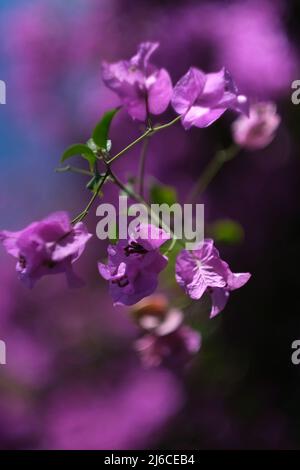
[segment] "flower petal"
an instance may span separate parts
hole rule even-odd
[[[251,278],[251,274],[249,273],[234,273],[230,272],[227,282],[229,290],[234,290],[240,288],[246,284],[249,280]]]
[[[173,90],[172,83],[169,73],[165,69],[161,69],[146,79],[146,86],[148,89],[148,106],[149,112],[155,115],[158,115],[164,112],[167,108],[170,102],[172,95]]]
[[[210,318],[214,317],[222,311],[225,307],[229,298],[229,292],[227,289],[219,288],[211,288],[210,292],[212,303]]]
[[[199,95],[203,90],[205,83],[206,79],[205,74],[201,71],[193,67],[191,67],[188,71],[177,83],[174,88],[172,100],[172,105],[174,109],[178,114],[185,114],[194,103]]]
[[[157,42],[142,42],[138,47],[138,49],[136,55],[131,58],[130,62],[131,66],[146,70],[147,66],[148,66],[149,60],[154,51],[159,47],[159,43]]]
[[[214,122],[221,117],[226,110],[226,108],[218,108],[212,109],[208,107],[196,106],[191,107],[188,112],[184,115],[182,119],[182,123],[185,129],[189,129],[193,126],[203,128],[210,126]]]

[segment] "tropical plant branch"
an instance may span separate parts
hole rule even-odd
[[[108,169],[103,177],[102,177],[98,183],[93,195],[86,207],[78,216],[73,219],[71,223],[74,224],[83,220],[88,214],[90,209],[97,198],[105,182],[109,175],[109,171]]]
[[[100,192],[102,187],[109,176],[111,176],[117,185],[127,194],[131,197],[137,201],[146,205],[149,210],[150,208],[150,214],[153,213],[155,218],[157,216],[151,210],[151,208],[144,199],[141,194],[140,196],[134,192],[129,191],[121,182],[112,172],[110,167],[111,163],[124,154],[134,146],[145,139],[162,130],[169,127],[178,122],[181,116],[177,116],[176,118],[169,122],[165,124],[154,127],[150,126],[146,130],[143,134],[128,145],[114,156],[107,160],[103,160],[105,164],[107,169],[105,174],[100,180],[95,190],[93,195],[85,209],[72,220],[72,224],[82,221],[88,214],[90,209],[98,196]],[[63,171],[72,171],[79,172],[79,168],[68,166],[58,170]],[[84,170],[84,174],[81,170],[80,173],[87,175],[92,176],[95,174]],[[161,224],[165,223],[157,217],[158,220]],[[170,227],[167,227],[168,232],[171,233]],[[143,168],[145,163],[146,162],[142,162],[142,166]],[[142,168],[142,174],[145,170]],[[143,156],[142,161],[146,158]]]

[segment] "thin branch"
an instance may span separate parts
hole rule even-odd
[[[105,163],[110,164],[134,146],[149,136],[149,137],[162,130],[171,126],[180,120],[181,116],[177,116],[176,118],[171,121],[167,123],[153,128],[149,128],[139,137],[114,156]]]
[[[99,182],[95,191],[92,197],[84,210],[76,217],[72,220],[72,224],[74,224],[81,221],[88,215],[89,211],[100,192],[102,187],[104,184],[110,173],[108,169],[105,174]]]
[[[140,159],[138,177],[138,192],[142,197],[144,194],[144,188],[145,168],[146,158],[149,141],[149,138],[148,138],[144,140],[141,152]]]
[[[71,172],[80,174],[88,176],[93,176],[93,173],[90,171],[86,170],[76,167],[69,165],[68,165],[64,167],[59,167],[55,169],[55,172],[60,173]]]

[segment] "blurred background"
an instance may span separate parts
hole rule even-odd
[[[7,104],[0,107],[0,189],[1,229],[16,230],[57,210],[66,210],[75,216],[89,199],[85,178],[79,175],[55,173],[62,151],[73,142],[85,141],[104,111],[118,104],[118,99],[101,82],[100,64],[102,60],[113,61],[132,56],[139,42],[147,40],[160,41],[154,62],[169,69],[174,84],[193,65],[210,72],[225,65],[232,73],[241,91],[255,100],[274,100],[283,121],[272,144],[264,150],[253,152],[244,151],[224,168],[199,202],[205,202],[207,224],[224,218],[234,220],[244,233],[233,243],[218,243],[222,257],[228,261],[234,271],[251,271],[251,282],[232,296],[224,312],[213,321],[199,313],[197,327],[201,331],[203,342],[200,352],[185,371],[163,367],[144,370],[132,347],[139,333],[125,309],[113,308],[106,284],[99,276],[96,262],[105,256],[106,246],[94,237],[75,269],[86,281],[86,287],[76,291],[68,291],[61,276],[43,278],[31,292],[16,280],[14,260],[0,249],[0,338],[7,344],[7,366],[0,366],[0,449],[146,449],[300,448],[300,367],[291,363],[291,343],[300,337],[299,282],[300,250],[300,203],[299,108],[291,103],[291,82],[300,78],[300,6],[298,1],[256,0],[217,1],[75,0],[68,2],[53,0],[1,0],[0,77],[7,85]],[[180,201],[217,149],[231,143],[230,124],[234,116],[228,114],[207,130],[194,128],[188,132],[176,125],[151,140],[146,171],[162,183],[176,185]],[[115,120],[112,131],[113,147],[120,149],[137,135],[137,125],[122,111]],[[135,173],[138,148],[114,165],[123,179]],[[95,233],[96,219],[92,211],[87,222],[91,232]],[[107,201],[116,196],[114,188],[104,193]],[[174,115],[170,109],[162,119],[169,120]]]

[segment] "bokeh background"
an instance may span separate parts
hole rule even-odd
[[[300,9],[298,0],[173,1],[119,0],[1,0],[0,61],[1,79],[7,82],[7,104],[0,107],[0,193],[1,229],[16,230],[56,210],[67,210],[76,215],[89,198],[83,176],[54,173],[63,149],[72,143],[86,140],[92,127],[104,111],[118,103],[117,98],[101,83],[100,60],[114,61],[132,56],[139,42],[146,40],[161,41],[155,61],[169,70],[174,84],[192,64],[210,72],[225,65],[232,73],[241,91],[255,100],[270,99],[277,103],[283,121],[273,143],[263,151],[244,152],[224,168],[208,189],[203,199],[208,224],[225,217],[240,223],[246,236],[235,245],[219,245],[222,256],[229,261],[233,271],[252,271],[252,282],[232,296],[226,310],[214,320],[200,314],[198,320],[203,339],[202,349],[189,367],[182,371],[162,367],[144,370],[132,348],[139,333],[125,309],[113,309],[105,283],[98,275],[96,261],[105,256],[105,245],[94,238],[76,266],[78,272],[86,281],[86,287],[77,291],[67,290],[62,277],[45,278],[30,292],[16,279],[14,261],[0,249],[0,338],[7,343],[7,366],[0,366],[0,449],[145,449],[300,448],[300,368],[291,363],[291,342],[300,338],[299,281],[300,251],[300,201],[299,108],[291,103],[291,82],[300,78]],[[186,133],[179,125],[155,137],[150,145],[147,172],[163,183],[176,185],[181,199],[217,149],[230,143],[230,122],[234,117],[229,114],[207,130],[193,129]],[[137,127],[123,111],[115,120],[112,132],[114,149],[120,148],[137,135]],[[134,150],[115,165],[123,179],[135,173],[138,151]],[[95,232],[96,218],[92,212],[88,220],[90,231]],[[104,198],[109,200],[117,194],[109,189]],[[170,110],[165,119],[174,116]]]

